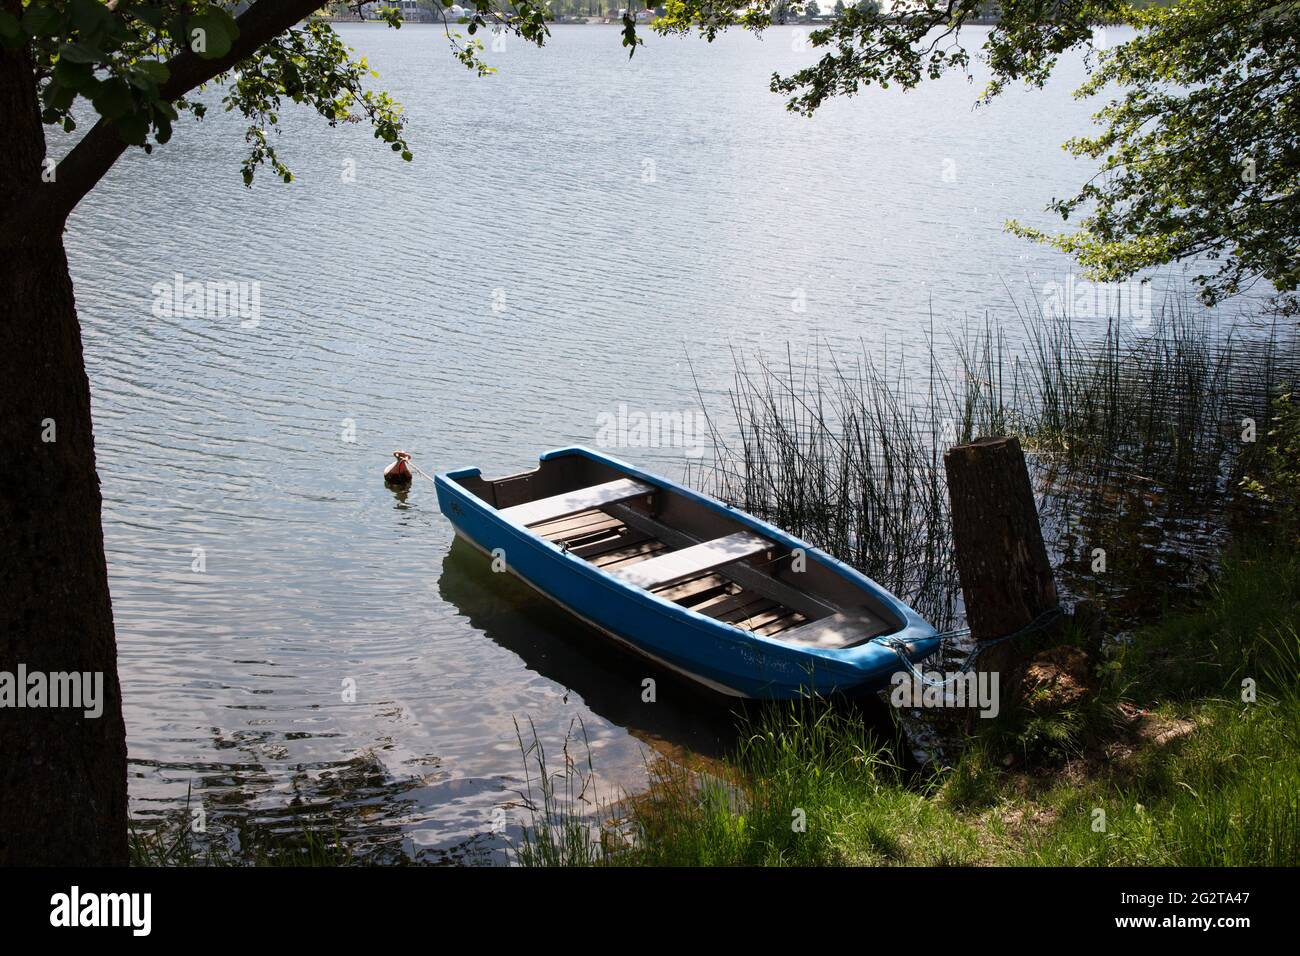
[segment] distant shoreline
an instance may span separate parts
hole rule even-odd
[[[585,20],[563,21],[546,21],[548,26],[622,26],[621,21],[614,19],[602,20],[594,18]],[[385,21],[372,19],[362,20],[351,18],[323,17],[320,18],[332,24],[349,24],[387,26]],[[461,25],[461,21],[424,20],[426,21],[403,21],[402,26],[454,26]],[[813,20],[773,25],[767,29],[782,26],[820,26],[829,25],[831,21],[827,18],[822,20]],[[649,23],[638,23],[637,26],[649,26]]]

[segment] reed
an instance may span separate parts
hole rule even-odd
[[[941,344],[932,333],[922,376],[914,376],[901,358],[887,363],[864,350],[849,363],[823,350],[777,362],[760,355],[733,354],[734,376],[727,409],[707,407],[714,453],[687,476],[717,497],[782,526],[852,565],[904,598],[941,630],[961,617],[942,453],[949,446],[984,434],[1017,434],[1027,449],[1045,533],[1068,597],[1101,596],[1137,621],[1164,607],[1164,592],[1201,581],[1223,549],[1244,478],[1260,451],[1276,397],[1300,384],[1300,352],[1293,327],[1274,325],[1264,333],[1224,328],[1179,300],[1170,299],[1146,330],[1122,329],[1114,321],[1095,338],[1084,338],[1069,315],[1018,307],[1023,334],[1014,347],[993,324],[963,328]],[[1110,577],[1099,576],[1092,566],[1097,546],[1108,550]]]
[[[691,477],[717,497],[785,529],[854,566],[908,601],[937,626],[945,627],[955,616],[956,574],[950,547],[948,506],[937,437],[952,418],[940,392],[924,407],[907,400],[910,391],[901,381],[890,381],[867,354],[849,366],[832,359],[824,370],[816,356],[800,365],[790,357],[779,369],[760,357],[735,357],[735,384],[731,392],[732,427],[727,427],[706,407],[715,444],[713,458],[702,465],[702,474]]]
[[[586,866],[608,862],[617,850],[617,823],[609,806],[600,802],[596,792],[596,779],[589,739],[581,717],[571,723],[562,742],[560,767],[556,769],[549,764],[545,746],[533,722],[528,718],[529,738],[526,743],[519,722],[515,721],[516,735],[523,761],[526,788],[518,792],[519,800],[514,806],[526,812],[529,821],[522,826],[519,843],[511,845],[517,864],[528,867]],[[579,742],[586,753],[581,759],[575,756]]]

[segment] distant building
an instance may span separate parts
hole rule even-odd
[[[654,20],[657,16],[653,8],[637,10],[634,15],[635,22],[640,23],[648,23]],[[621,20],[627,12],[627,8],[619,8],[617,12],[617,19]]]
[[[397,8],[404,22],[432,22],[436,19],[434,12],[428,7],[415,0],[387,0],[382,6]]]

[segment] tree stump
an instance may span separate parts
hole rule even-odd
[[[1020,630],[1058,605],[1057,593],[1040,526],[1035,501],[1022,449],[1016,437],[992,437],[953,447],[943,455],[950,500],[956,563],[972,638],[978,642],[991,641]],[[1013,701],[1026,664],[1018,649],[1019,641],[1008,641],[984,650],[976,664],[979,671],[998,673],[1002,707]]]

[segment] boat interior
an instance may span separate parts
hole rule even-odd
[[[902,623],[870,593],[836,573],[747,528],[740,521],[681,494],[650,485],[606,463],[575,454],[550,458],[528,472],[495,479],[476,477],[457,479],[462,487],[498,510],[501,517],[534,533],[615,576],[677,604],[741,629],[790,644],[821,648],[846,648],[901,629]]]

